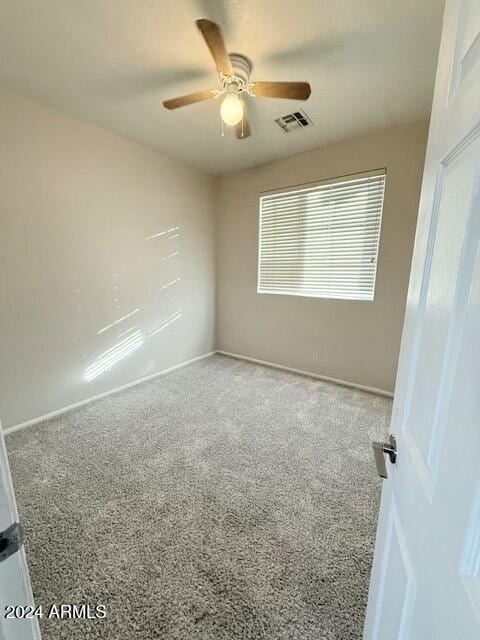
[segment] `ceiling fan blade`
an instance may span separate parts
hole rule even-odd
[[[308,82],[252,82],[250,86],[253,94],[256,97],[262,97],[279,98],[301,100],[307,100],[311,93],[311,88]]]
[[[247,115],[245,105],[244,107],[244,114],[243,118],[235,127],[235,132],[237,139],[243,139],[249,137],[251,133],[250,127]],[[243,126],[242,124],[243,121]]]
[[[214,60],[218,72],[223,74],[226,76],[233,76],[234,74],[231,62],[226,48],[223,39],[219,26],[215,23],[206,19],[198,19],[196,23],[205,40]]]
[[[164,101],[163,103],[164,107],[170,110],[174,109],[198,102],[204,101],[216,98],[220,92],[214,88],[209,90],[199,91],[194,93],[179,97]]]

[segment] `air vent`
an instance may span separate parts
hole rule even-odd
[[[302,129],[313,124],[311,120],[303,110],[301,110],[284,116],[276,119],[275,121],[282,130],[287,133],[297,130]]]

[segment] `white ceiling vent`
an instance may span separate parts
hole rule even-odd
[[[313,124],[311,120],[303,110],[300,110],[295,112],[276,119],[275,121],[282,130],[287,133],[300,129],[302,129]]]

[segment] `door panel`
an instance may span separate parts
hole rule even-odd
[[[392,601],[392,606],[387,608],[380,605],[377,609],[377,618],[373,635],[374,640],[381,640],[385,638],[397,637],[401,639],[407,639],[409,634],[413,609],[415,601],[415,585],[414,576],[405,540],[393,497],[389,509],[386,540],[384,551],[384,572],[381,590],[382,595],[388,594]]]
[[[477,0],[468,0],[463,3],[459,11],[457,35],[449,95],[449,100],[454,100],[457,94],[467,90],[465,86],[470,82],[475,82],[475,69],[480,60],[480,16],[477,4]]]
[[[433,484],[433,469],[437,458],[439,433],[437,428],[441,418],[443,400],[448,391],[446,370],[451,370],[450,336],[458,321],[457,306],[461,297],[461,291],[457,293],[457,281],[461,289],[468,285],[469,274],[463,272],[465,268],[464,260],[466,244],[479,241],[476,222],[474,193],[476,176],[475,157],[480,157],[479,137],[473,139],[461,144],[442,164],[441,194],[437,201],[439,208],[432,251],[431,265],[424,308],[419,309],[423,316],[415,373],[411,373],[413,384],[411,403],[408,409],[408,417],[402,428],[411,430],[411,446],[416,447],[430,477],[429,482]],[[458,279],[448,275],[459,273]],[[452,210],[457,215],[451,216]]]

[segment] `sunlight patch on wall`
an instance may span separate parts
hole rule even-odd
[[[153,324],[149,332],[149,337],[151,337],[171,324],[177,320],[182,316],[182,311],[176,311],[170,316],[157,322],[157,323]]]
[[[102,353],[93,364],[86,368],[85,373],[85,379],[89,382],[93,380],[102,374],[108,371],[116,364],[141,346],[144,342],[141,329],[139,329],[118,343],[113,347]]]
[[[137,326],[135,325],[119,333],[117,337],[119,338],[125,335],[126,335],[137,328]]]
[[[166,235],[167,234],[172,233],[178,230],[179,228],[180,227],[176,226],[166,230],[149,236],[145,238],[146,241],[161,237]],[[174,237],[176,237],[179,235],[177,234],[178,235]]]
[[[166,289],[173,285],[181,281],[180,277],[178,278],[177,278],[164,285],[159,289],[163,290]]]
[[[176,252],[170,254],[160,259],[160,262],[162,262],[170,259],[180,254],[180,251],[176,251]]]
[[[118,324],[122,322],[126,319],[139,312],[140,308],[136,309],[104,327],[97,332],[97,336],[104,332]]]

